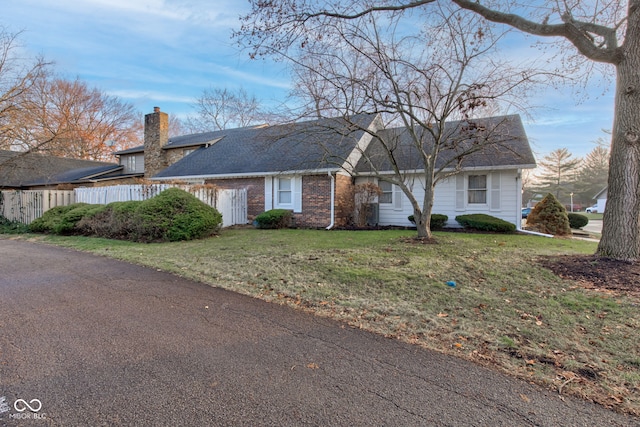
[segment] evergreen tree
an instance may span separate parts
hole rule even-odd
[[[574,191],[578,177],[579,167],[582,160],[579,158],[573,158],[567,148],[561,148],[553,151],[541,159],[538,164],[542,171],[536,177],[539,183],[538,191],[542,193],[551,193],[563,204],[570,205],[570,193]]]
[[[587,207],[593,203],[593,197],[600,191],[607,186],[608,173],[609,169],[609,151],[606,146],[598,145],[590,152],[584,158],[578,174],[578,180],[576,183],[574,200],[578,201]]]

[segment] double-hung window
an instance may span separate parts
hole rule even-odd
[[[278,178],[277,181],[277,204],[280,206],[292,205],[292,178]]]
[[[135,155],[129,155],[131,156],[127,156],[126,163],[127,174],[128,173],[132,173],[136,172],[136,159]]]
[[[468,175],[468,204],[487,204],[487,175]]]
[[[378,184],[379,188],[382,190],[382,194],[378,198],[378,202],[381,204],[391,204],[393,201],[393,186],[391,183],[384,181],[379,181]]]

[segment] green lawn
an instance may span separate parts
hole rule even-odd
[[[640,414],[640,326],[637,299],[584,289],[575,283],[564,281],[536,263],[539,257],[567,254],[593,254],[597,245],[591,242],[520,235],[435,233],[436,244],[415,243],[413,231],[341,231],[226,229],[217,237],[198,241],[158,244],[141,244],[84,237],[28,236],[36,240],[66,246],[161,269],[216,286],[334,318],[354,326],[475,361],[543,385],[563,394],[575,394],[623,411]],[[455,287],[447,286],[453,280]]]
[[[578,213],[585,216],[590,220],[602,220],[603,218],[603,214],[601,213],[592,213],[580,212],[576,212]]]

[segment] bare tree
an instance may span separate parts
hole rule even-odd
[[[185,121],[184,126],[193,133],[204,132],[254,125],[264,122],[266,116],[261,110],[260,102],[254,95],[250,95],[242,88],[235,91],[225,88],[210,88],[204,90],[201,96],[197,99],[193,106],[197,115],[188,117]]]
[[[430,221],[436,184],[460,172],[465,158],[490,146],[508,148],[514,137],[504,130],[509,127],[498,121],[489,126],[480,126],[476,118],[498,109],[506,104],[515,104],[523,97],[518,94],[537,73],[512,69],[508,63],[491,56],[501,35],[495,33],[477,17],[458,8],[444,6],[435,9],[428,26],[411,31],[404,27],[399,16],[388,16],[379,22],[372,16],[349,20],[324,20],[320,32],[306,38],[301,50],[277,51],[293,63],[297,85],[294,94],[305,102],[307,115],[319,117],[340,116],[346,118],[364,113],[380,114],[383,123],[379,131],[363,129],[371,134],[373,147],[361,153],[377,180],[393,184],[400,188],[412,205],[418,238],[431,238]],[[381,161],[391,169],[377,169]],[[389,132],[384,129],[399,126],[399,131]]]
[[[19,48],[18,41],[19,33],[14,34],[7,31],[4,27],[0,26],[0,149],[11,149],[13,145],[13,140],[15,124],[10,118],[25,107],[22,102],[33,89],[35,84],[45,76],[49,64],[41,58],[36,58],[32,60],[25,60],[18,53]]]
[[[640,126],[640,78],[637,72],[640,67],[640,0],[607,0],[594,2],[585,0],[543,0],[539,2],[459,0],[448,0],[449,3],[473,12],[489,21],[507,26],[532,35],[553,39],[569,47],[561,51],[562,68],[567,72],[575,70],[581,64],[591,68],[600,64],[608,64],[616,69],[616,92],[608,187],[608,197],[602,236],[597,251],[599,255],[622,260],[637,261],[640,257]],[[355,20],[385,12],[397,14],[413,10],[426,12],[430,16],[431,10],[444,2],[433,0],[401,0],[389,2],[359,1],[327,2],[288,0],[256,1],[252,2],[252,12],[243,18],[243,25],[239,34],[247,35],[253,56],[267,50],[282,50],[294,44],[303,45],[319,35],[325,23],[337,20]]]
[[[95,88],[89,88],[87,84],[77,79],[72,81],[51,77],[38,81],[31,92],[21,100],[22,108],[9,116],[14,128],[12,143],[23,151],[34,151],[62,157],[92,160],[113,160],[112,152],[140,144],[141,124],[139,115],[131,104],[126,103]]]

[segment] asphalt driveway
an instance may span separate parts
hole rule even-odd
[[[57,247],[0,239],[0,425],[107,426],[116,425],[147,426],[245,425],[402,426],[595,426],[638,425],[639,420],[616,414],[596,405],[568,398],[462,361],[351,328],[340,323],[176,277],[163,272]]]

